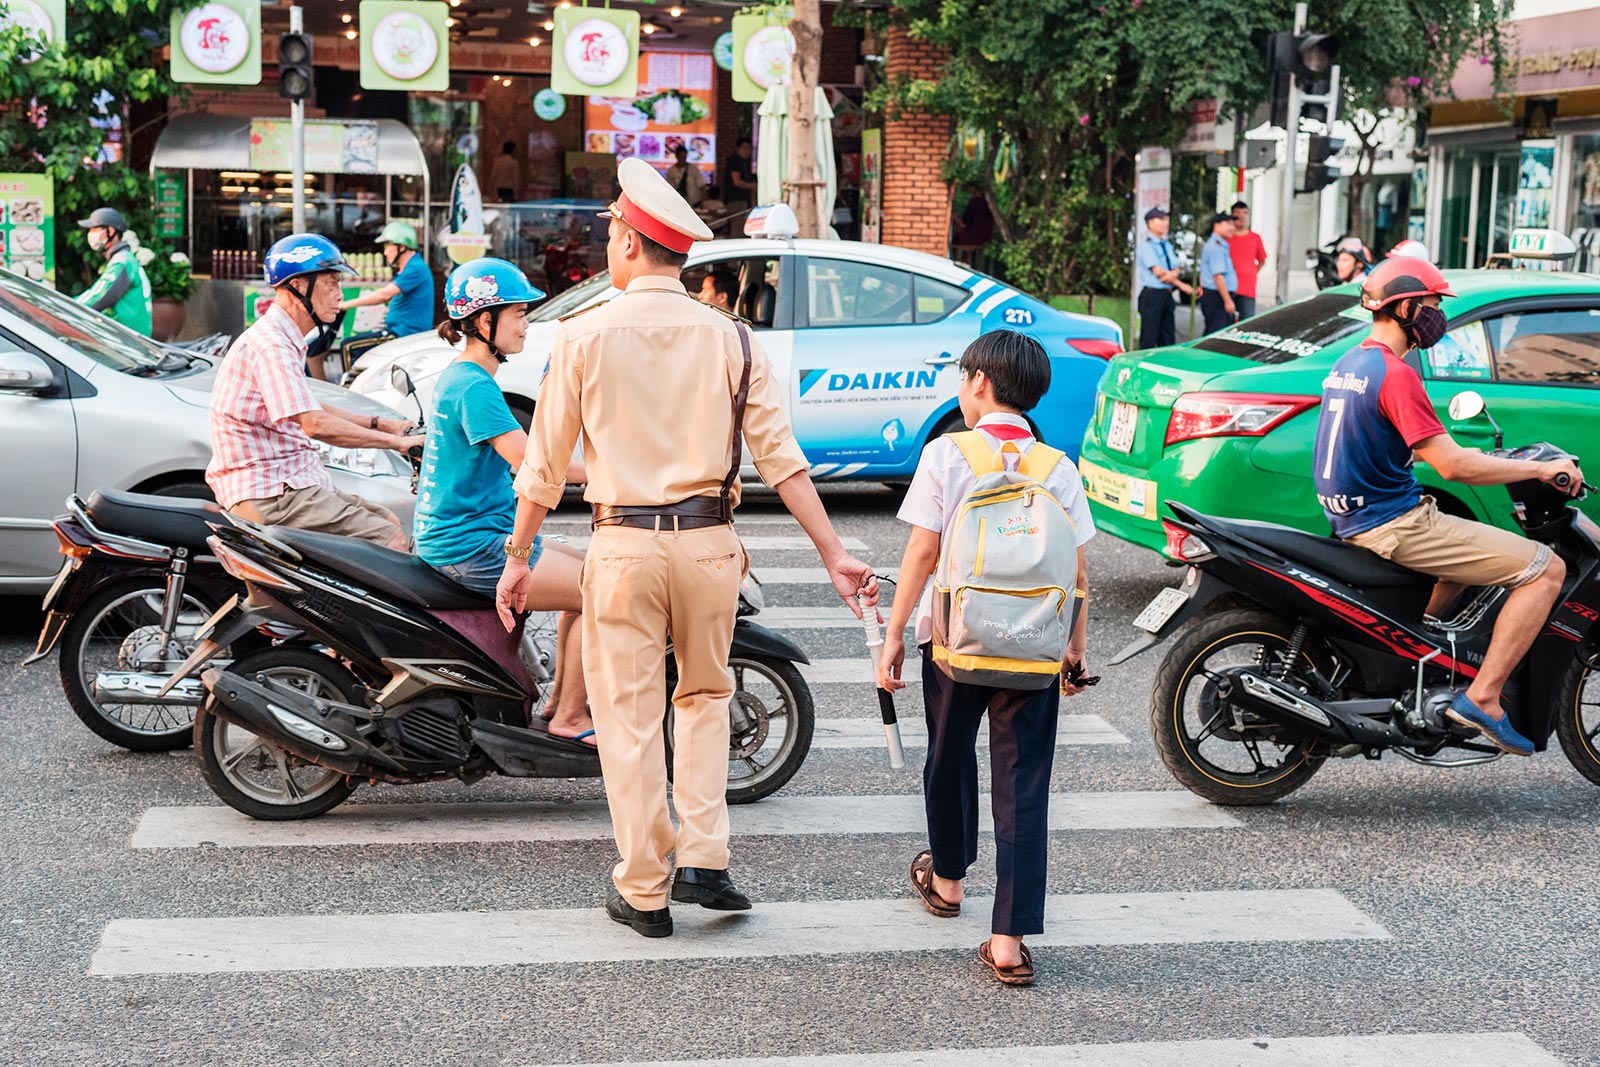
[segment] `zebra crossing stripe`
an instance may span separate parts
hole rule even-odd
[[[780,584],[803,585],[817,585],[832,590],[831,581],[825,568],[784,568],[755,566],[751,570],[763,586]]]
[[[815,720],[812,749],[879,748],[886,743],[881,722],[874,719],[848,719],[837,718]],[[1082,745],[1129,744],[1129,739],[1100,716],[1091,714],[1063,714],[1058,719],[1057,747]],[[916,712],[904,713],[899,717],[903,744],[908,748],[925,748],[927,744],[926,724]],[[978,744],[980,748],[988,745],[988,732],[979,731]]]
[[[1444,1063],[1454,1067],[1560,1067],[1562,1062],[1521,1033],[1418,1034],[1276,1038],[1263,1036],[1234,1040],[1200,1040],[936,1050],[882,1053],[665,1061],[628,1061],[628,1067],[970,1067],[974,1064],[1004,1063],[1014,1067],[1438,1067]],[[622,1065],[593,1063],[574,1067],[618,1067]]]
[[[136,849],[182,849],[204,847],[300,847],[599,840],[611,838],[612,826],[604,800],[502,803],[385,803],[347,804],[317,819],[300,821],[257,821],[222,806],[153,807],[144,812],[130,843]],[[926,832],[921,795],[878,796],[776,796],[753,805],[730,807],[731,832],[736,836],[919,834]],[[1242,825],[1233,815],[1186,792],[1167,790],[1143,792],[1065,793],[1051,795],[1049,817],[1053,831],[1234,828]],[[980,830],[993,832],[988,798],[980,802]]]
[[[816,551],[808,536],[803,535],[744,535],[741,539],[748,552],[775,551]],[[841,541],[844,548],[853,553],[869,551],[869,546],[857,536],[842,536]],[[590,535],[568,536],[566,543],[576,548],[587,548],[591,540]]]
[[[718,913],[692,907],[675,909],[675,935],[650,940],[606,919],[597,904],[579,908],[491,912],[386,913],[196,917],[114,920],[105,927],[89,968],[90,975],[241,973],[519,965],[849,955],[955,950],[968,954],[988,936],[993,898],[969,897],[959,917],[935,919],[908,895],[891,899],[761,902],[749,913]],[[1324,888],[1061,895],[1047,896],[1043,934],[1028,937],[1032,947],[1387,940],[1389,933],[1336,890]]]
[[[748,514],[738,513],[735,520],[736,527],[743,527],[753,525],[788,525],[797,530],[801,529],[798,522],[789,514]],[[544,527],[562,527],[575,526],[585,530],[589,530],[591,519],[589,515],[551,515],[546,518]]]
[[[765,608],[754,620],[769,628],[782,630],[797,629],[850,629],[860,633],[861,623],[844,603],[836,600],[833,604],[814,606],[786,606]],[[887,619],[888,603],[879,607]],[[906,631],[909,635],[912,631],[912,626],[908,625]]]

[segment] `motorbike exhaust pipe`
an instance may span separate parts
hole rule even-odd
[[[1334,743],[1384,747],[1406,743],[1407,738],[1391,725],[1368,716],[1393,710],[1393,701],[1379,699],[1329,703],[1318,700],[1280,681],[1263,676],[1247,667],[1230,672],[1231,687],[1222,695],[1277,723]]]
[[[180,681],[166,691],[169,675],[153,672],[100,672],[94,678],[93,689],[96,699],[102,703],[112,703],[132,705],[175,705],[200,706],[204,698],[204,688],[199,679],[190,678]]]

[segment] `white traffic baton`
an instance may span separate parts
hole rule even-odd
[[[904,768],[904,757],[902,741],[892,695],[889,691],[879,687],[876,691],[887,744],[891,769],[897,770]],[[857,600],[875,680],[883,642],[882,630],[876,619],[875,609],[868,607],[863,596],[858,594]]]

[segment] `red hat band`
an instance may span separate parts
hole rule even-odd
[[[665,224],[630,200],[626,193],[621,192],[614,207],[617,215],[624,221],[652,240],[675,252],[687,254],[696,239],[692,236],[681,232]]]

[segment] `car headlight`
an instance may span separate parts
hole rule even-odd
[[[373,477],[408,474],[409,470],[398,455],[387,449],[337,447],[321,443],[319,447],[325,466],[330,469],[365,477]]]

